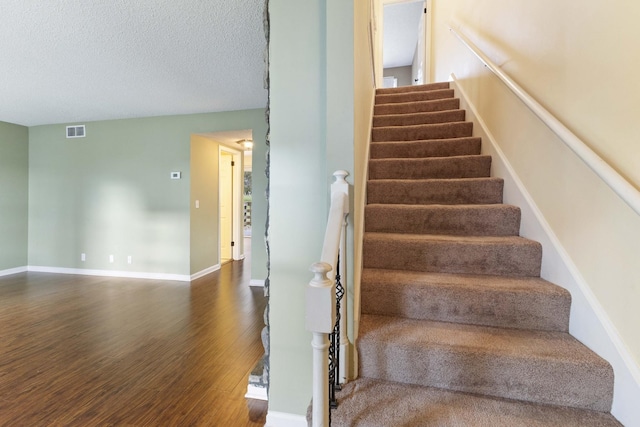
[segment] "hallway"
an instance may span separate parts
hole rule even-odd
[[[261,288],[250,287],[250,258],[226,264],[218,271],[191,283],[34,273],[26,273],[0,278],[0,426],[123,426],[264,426],[267,408],[266,402],[244,399],[249,373],[263,353],[260,336],[266,299]]]

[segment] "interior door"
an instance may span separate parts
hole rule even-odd
[[[232,261],[233,211],[233,157],[232,153],[221,151],[220,154],[219,193],[220,215],[220,245],[221,263]]]

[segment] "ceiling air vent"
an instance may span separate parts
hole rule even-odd
[[[78,138],[85,137],[86,135],[85,129],[85,125],[78,125],[74,126],[67,126],[66,129],[66,137],[69,138]]]

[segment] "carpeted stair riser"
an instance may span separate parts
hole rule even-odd
[[[452,123],[432,124],[405,126],[394,126],[373,128],[372,133],[372,142],[378,142],[401,141],[410,141],[430,139],[438,139],[468,137],[472,136],[473,124],[470,122],[456,122]]]
[[[411,141],[376,142],[370,143],[370,159],[397,158],[414,158],[439,157],[469,155],[477,155],[481,153],[481,139],[476,137],[462,137],[464,138],[442,139]]]
[[[376,93],[381,95],[385,94],[404,93],[411,92],[430,91],[434,90],[449,89],[451,84],[448,82],[437,82],[421,85],[403,86],[392,88],[380,88],[376,89]]]
[[[372,232],[454,235],[489,236],[515,236],[519,233],[521,213],[518,207],[503,204],[487,205],[404,205],[370,204],[365,207],[365,231]]]
[[[498,178],[467,178],[463,179],[433,179],[411,180],[369,180],[367,186],[367,203],[376,204],[493,204],[502,203],[503,180]]]
[[[555,331],[568,332],[571,297],[566,290],[539,278],[474,275],[461,275],[390,270],[370,269],[365,268],[362,273],[361,292],[361,301],[362,313],[447,322],[511,328]]]
[[[404,103],[409,102],[416,102],[434,100],[450,98],[454,98],[454,91],[451,89],[438,89],[440,90],[422,91],[401,93],[381,94],[377,94],[375,97],[375,103],[379,104]]]
[[[449,427],[619,427],[622,426],[609,414],[566,407],[539,405],[498,398],[462,393],[457,393],[435,388],[415,386],[365,378],[361,378],[343,386],[337,396],[339,403],[338,408],[332,411],[332,427],[388,427],[392,426]]]
[[[446,98],[440,99],[416,102],[381,104],[374,106],[374,116],[383,115],[388,115],[410,113],[419,113],[440,111],[455,110],[459,109],[460,105],[460,100],[457,98]]]
[[[473,274],[529,276],[537,277],[540,273],[542,246],[537,242],[519,237],[467,236],[417,235],[366,232],[364,236],[363,251],[363,266],[367,268],[390,269],[414,271]]]
[[[446,123],[453,122],[463,122],[465,119],[466,110],[451,110],[447,111],[429,112],[409,114],[400,114],[378,115],[374,116],[373,121],[373,127],[406,126],[424,124]]]
[[[613,386],[613,373],[610,365],[566,333],[510,329],[417,320],[386,316],[363,315],[361,319],[358,349],[361,362],[360,375],[364,377],[520,400],[543,404],[554,404],[607,412],[611,406]]]
[[[469,156],[444,157],[421,159],[371,159],[369,165],[369,179],[423,179],[446,178],[470,178],[489,177],[491,165],[491,156],[473,155],[475,156]]]

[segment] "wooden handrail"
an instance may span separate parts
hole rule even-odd
[[[640,216],[640,191],[613,168],[539,103],[511,78],[467,37],[450,26],[450,31],[493,73],[549,128],[553,132],[595,173],[626,203]]]

